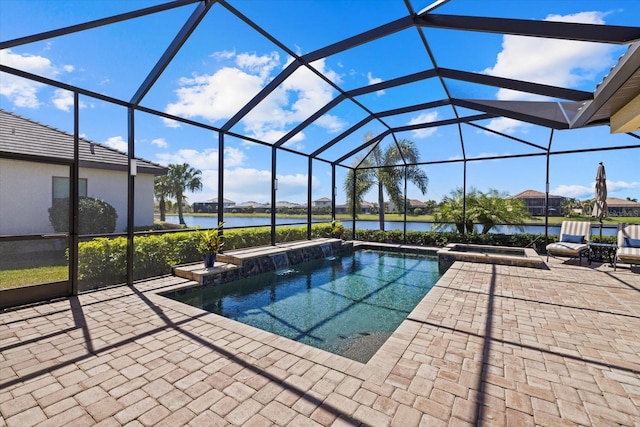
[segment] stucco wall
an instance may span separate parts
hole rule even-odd
[[[49,220],[48,208],[52,205],[52,176],[69,176],[69,168],[65,166],[4,159],[0,159],[0,234],[37,234],[54,232]],[[96,169],[80,168],[80,178],[87,178],[87,195],[104,200],[116,209],[118,216],[116,232],[125,231],[127,219],[127,177],[125,172]],[[153,174],[138,174],[136,178],[134,223],[138,226],[153,224]]]

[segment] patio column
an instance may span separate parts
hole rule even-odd
[[[218,219],[217,224],[224,222],[224,133],[219,131],[218,146],[218,194],[217,217]]]
[[[128,181],[127,196],[128,194],[127,209],[127,247],[126,251],[127,255],[127,285],[133,286],[134,274],[134,207],[135,199],[134,190],[135,186],[136,164],[134,156],[134,151],[135,145],[134,140],[135,136],[134,127],[134,116],[135,110],[130,106],[127,111],[128,115],[128,169],[127,173]]]
[[[550,176],[550,154],[553,137],[553,129],[551,129],[550,134],[548,146],[546,156],[546,173],[545,196],[545,247],[549,244],[548,233],[548,228],[549,198]]]

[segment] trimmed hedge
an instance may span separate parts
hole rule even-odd
[[[450,243],[459,243],[514,247],[528,247],[534,244],[540,254],[545,251],[544,238],[544,234],[530,234],[526,233],[518,234],[480,234],[476,233],[470,234],[462,234],[455,232],[439,232],[431,231],[427,232],[415,231],[407,231],[406,240],[406,244],[443,247]],[[398,244],[404,243],[402,230],[378,231],[380,230],[356,230],[356,236],[357,240]],[[616,236],[603,236],[601,240],[598,236],[592,236],[592,241],[597,242],[612,243],[616,242]],[[558,241],[560,236],[549,234],[549,243]]]
[[[450,243],[460,243],[490,245],[500,246],[523,247],[529,246],[532,242],[536,242],[544,241],[544,236],[536,234],[516,234],[512,235],[500,234],[461,234],[457,232],[441,232],[431,231],[427,232],[417,231],[407,231],[406,240],[406,244],[443,247]],[[402,230],[379,231],[380,230],[357,230],[356,235],[358,240],[399,244],[403,243],[403,234]]]

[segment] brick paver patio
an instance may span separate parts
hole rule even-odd
[[[225,425],[259,426],[282,425],[464,426],[607,425],[640,426],[640,271],[601,265],[581,266],[552,258],[549,270],[485,264],[456,263],[367,365],[311,348],[162,297],[156,293],[186,284],[183,279],[166,277],[130,287],[113,288],[52,303],[0,313],[0,426],[128,425],[132,426]]]

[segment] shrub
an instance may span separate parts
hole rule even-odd
[[[100,234],[113,233],[116,227],[117,213],[114,207],[102,200],[90,197],[82,197],[79,201],[79,234]],[[56,232],[69,232],[69,198],[55,199],[53,204],[49,209],[49,218],[53,227]]]

